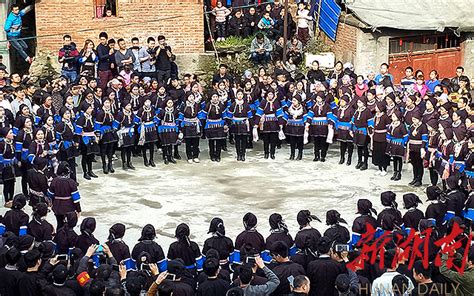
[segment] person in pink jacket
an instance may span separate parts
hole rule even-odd
[[[423,98],[429,90],[424,81],[424,76],[421,74],[419,74],[416,78],[416,82],[414,86],[414,90],[419,93],[420,93],[421,98]]]

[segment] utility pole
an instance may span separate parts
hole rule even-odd
[[[284,17],[284,29],[283,33],[284,37],[283,51],[283,63],[286,63],[287,43],[288,39],[288,34],[287,30],[288,24],[287,26],[288,20],[288,12],[289,14],[288,5],[288,0],[285,0],[284,7],[285,12]]]

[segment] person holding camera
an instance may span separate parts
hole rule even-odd
[[[150,36],[147,40],[147,46],[140,48],[138,56],[139,61],[141,65],[141,72],[139,73],[141,80],[145,77],[156,78],[156,70],[155,66],[156,60],[156,54],[158,49],[155,45],[155,38]]]
[[[64,35],[63,38],[64,43],[63,47],[59,51],[58,56],[58,60],[62,65],[61,71],[61,75],[67,77],[70,83],[74,83],[77,78],[77,60],[79,56],[79,52],[76,47],[76,45],[70,40],[72,39],[70,35]]]
[[[240,286],[244,291],[244,295],[249,296],[262,296],[269,295],[276,290],[280,283],[279,279],[264,263],[262,257],[256,257],[255,262],[258,268],[262,270],[268,280],[267,283],[260,285],[251,285],[254,274],[251,269],[243,268],[241,269],[239,274]]]
[[[93,41],[89,39],[87,39],[83,48],[80,52],[79,55],[79,64],[81,65],[80,70],[80,75],[92,78],[96,77],[96,70],[99,59],[96,52],[95,51],[94,46],[95,48]]]

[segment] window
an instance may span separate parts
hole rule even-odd
[[[117,16],[117,0],[94,0],[94,14],[96,18],[101,18]]]
[[[425,51],[435,51],[440,49],[455,48],[460,46],[460,38],[452,34],[446,34],[442,35],[427,35],[395,38],[391,38],[389,44],[389,54],[409,53]]]

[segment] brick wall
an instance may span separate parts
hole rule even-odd
[[[152,36],[156,37],[161,34],[167,37],[167,43],[173,48],[173,52],[181,54],[204,52],[202,2],[199,0],[117,0],[117,17],[102,19],[94,19],[94,0],[43,0],[36,3],[36,27],[38,36],[57,34],[57,36],[38,38],[38,51],[57,51],[62,45],[62,33],[71,34],[79,49],[83,47],[85,39],[90,38],[98,45],[98,34],[103,31],[107,32],[110,38],[125,38],[129,45],[131,37],[136,36],[140,38],[141,44],[145,44],[147,37]]]
[[[353,26],[343,23],[343,19],[340,19],[340,22],[338,26],[335,43],[325,36],[325,43],[331,47],[331,51],[335,53],[336,59],[342,61],[343,63],[348,62],[354,63],[356,55],[357,49],[357,32],[359,29]]]

